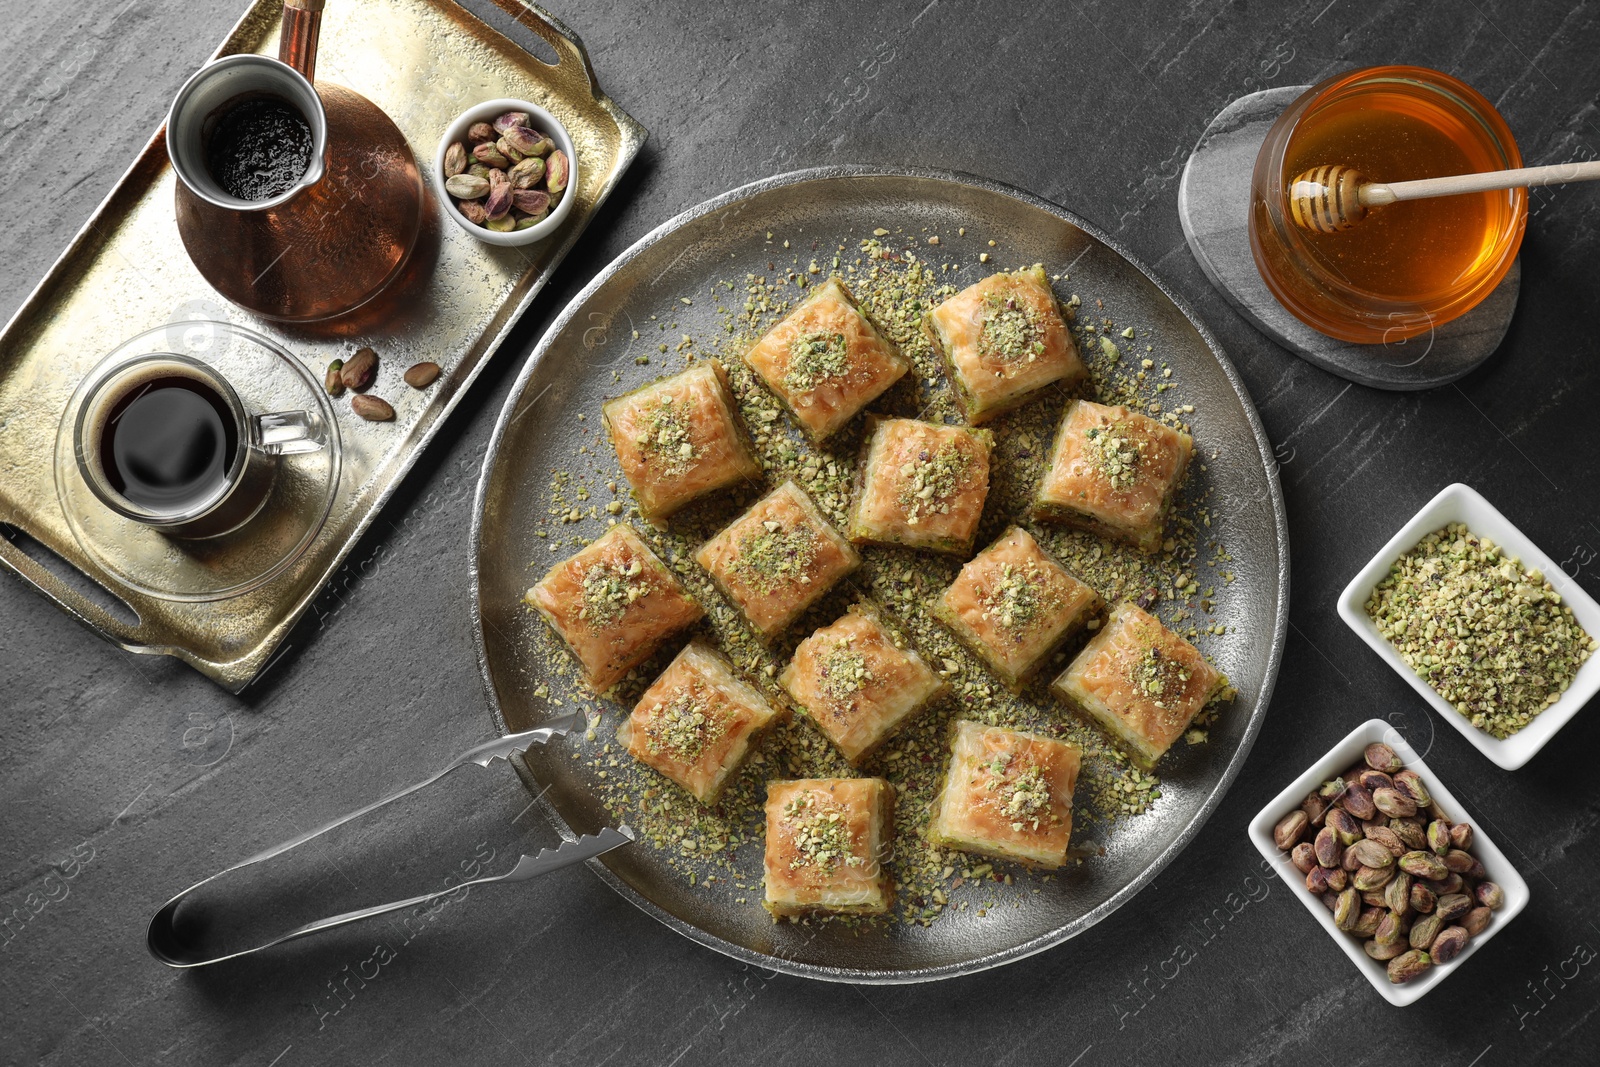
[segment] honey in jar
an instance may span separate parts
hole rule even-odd
[[[1257,159],[1252,186],[1250,233],[1257,266],[1275,297],[1298,318],[1327,335],[1358,343],[1392,342],[1416,336],[1469,311],[1499,284],[1514,260],[1526,219],[1526,192],[1521,189],[1404,201],[1372,210],[1358,225],[1336,233],[1313,233],[1296,226],[1289,214],[1285,190],[1296,176],[1321,165],[1353,166],[1368,181],[1385,183],[1519,167],[1522,163],[1512,135],[1492,105],[1473,89],[1447,75],[1422,68],[1390,66],[1348,72],[1323,81],[1296,100],[1274,124]]]

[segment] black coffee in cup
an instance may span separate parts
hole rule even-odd
[[[109,486],[134,505],[158,513],[185,512],[204,504],[225,490],[240,442],[237,420],[225,399],[204,379],[184,374],[170,374],[141,381],[107,407],[99,438],[100,465]]]

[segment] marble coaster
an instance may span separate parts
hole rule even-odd
[[[1477,367],[1493,353],[1505,335],[1515,309],[1521,278],[1520,256],[1496,290],[1472,311],[1426,334],[1393,344],[1358,345],[1329,338],[1301,322],[1278,304],[1258,272],[1250,247],[1248,228],[1250,181],[1256,157],[1272,123],[1308,86],[1286,86],[1253,93],[1234,101],[1209,124],[1185,166],[1179,192],[1179,213],[1187,244],[1210,280],[1248,321],[1291,352],[1327,371],[1363,385],[1390,390],[1421,390],[1453,382]]]

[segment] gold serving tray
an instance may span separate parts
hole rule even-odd
[[[431,216],[414,256],[415,281],[394,306],[361,310],[350,322],[314,330],[264,321],[217,298],[190,263],[174,222],[174,180],[161,129],[0,334],[0,562],[99,635],[135,653],[174,655],[234,692],[249,684],[353,546],[636,157],[648,134],[600,90],[582,42],[549,13],[521,0],[482,0],[485,17],[523,26],[548,42],[559,62],[547,65],[472,11],[451,0],[366,0],[327,6],[321,37],[318,77],[350,87],[378,104],[398,124],[423,168],[431,166],[442,129],[464,109],[486,99],[515,96],[541,104],[567,125],[580,161],[574,208],[565,225],[549,240],[529,247],[497,248],[475,240],[448,220],[429,189]],[[279,341],[319,379],[328,362],[368,344],[383,358],[382,391],[399,412],[392,423],[366,423],[338,403],[343,463],[330,514],[319,534],[292,566],[256,590],[224,600],[194,603],[159,598],[128,587],[95,562],[74,536],[58,497],[54,468],[58,426],[75,388],[91,368],[122,341],[152,328],[193,319],[228,320]],[[215,54],[276,53],[282,3],[256,0]],[[399,383],[400,371],[424,359],[446,368],[437,383],[420,394]],[[204,554],[173,551],[164,565],[177,569],[208,567]],[[86,595],[85,580],[112,596]]]

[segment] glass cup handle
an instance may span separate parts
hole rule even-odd
[[[304,410],[263,414],[253,416],[257,431],[257,440],[262,451],[270,455],[286,455],[310,453],[323,449],[326,445],[320,418]]]

